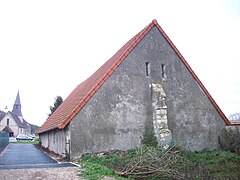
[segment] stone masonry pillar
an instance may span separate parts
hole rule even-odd
[[[161,85],[162,84],[156,84],[152,83],[152,97],[153,115],[153,122],[155,134],[157,138],[158,144],[159,145],[162,147],[163,147],[171,142],[172,138],[172,134],[170,130],[168,129],[167,114],[167,107],[165,101],[166,95]]]

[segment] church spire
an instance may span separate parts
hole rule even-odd
[[[16,114],[18,116],[22,116],[21,108],[21,104],[20,100],[19,89],[18,91],[15,102],[13,106],[13,108],[12,112]]]

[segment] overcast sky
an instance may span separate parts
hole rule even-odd
[[[186,1],[182,0],[170,1],[150,0],[142,1],[136,0],[102,1],[59,1],[44,0],[38,1],[28,1],[0,1],[0,110],[5,110],[5,105],[11,111],[19,88],[22,107],[22,112],[25,119],[32,124],[42,125],[50,111],[48,106],[53,105],[55,96],[60,95],[65,99],[75,87],[92,74],[131,38],[145,27],[155,18],[182,54],[208,90],[223,111],[227,116],[240,111],[240,0],[214,0]]]

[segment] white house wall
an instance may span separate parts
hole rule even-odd
[[[16,123],[12,116],[8,113],[7,113],[0,122],[0,130],[4,129],[7,125],[7,119],[9,119],[9,126],[12,130],[14,133],[14,137],[15,137],[20,134],[25,133],[25,132],[24,128],[19,127]]]

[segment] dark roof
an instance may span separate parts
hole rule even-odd
[[[38,130],[38,133],[42,133],[56,128],[63,129],[73,118],[84,106],[88,101],[111,75],[115,70],[124,60],[127,56],[136,46],[151,29],[155,25],[163,35],[190,72],[196,81],[205,93],[208,98],[224,120],[227,125],[231,125],[229,121],[224,114],[212,97],[205,87],[191,68],[179,51],[166,34],[155,19],[149,25],[136,35],[130,40],[111,58],[103,65],[91,76],[86,80],[76,87],[68,97],[63,102],[57,109]]]
[[[28,124],[30,126],[32,124],[30,124],[24,119],[23,118],[23,123],[22,124],[26,127],[28,127]]]
[[[14,113],[9,111],[9,112],[15,121],[18,126],[23,128],[27,128],[27,125],[24,123],[22,123],[18,116]],[[23,122],[24,122],[24,121],[23,120]]]
[[[4,126],[6,127],[1,131],[9,132],[7,133],[13,133],[12,129],[7,125],[8,126]]]
[[[19,116],[22,116],[21,108],[21,104],[20,99],[19,91],[18,91],[15,101],[15,103],[14,103],[12,112]]]
[[[2,120],[6,113],[0,110],[0,122]]]

